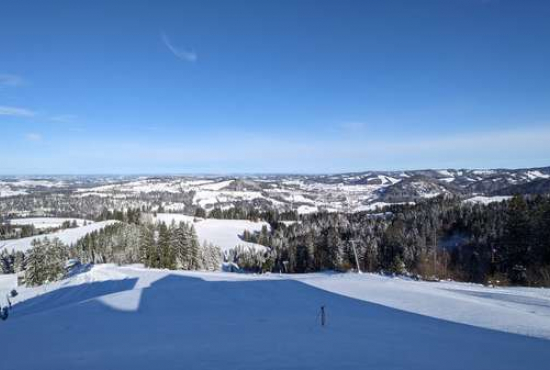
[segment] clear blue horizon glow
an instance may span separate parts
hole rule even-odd
[[[284,1],[31,1],[3,2],[0,13],[0,174],[186,173],[316,173],[433,168],[512,168],[550,166],[550,1],[508,0],[328,1],[300,0]]]

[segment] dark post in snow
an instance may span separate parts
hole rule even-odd
[[[325,306],[323,306],[325,305],[321,306],[321,313],[320,311],[321,317],[321,323],[323,327],[324,327],[326,323],[326,319]]]
[[[8,319],[9,314],[8,307],[6,306],[2,307],[0,307],[0,319],[4,321]]]

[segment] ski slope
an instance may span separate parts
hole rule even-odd
[[[66,229],[51,233],[17,239],[0,241],[0,250],[5,249],[9,251],[20,251],[24,252],[32,247],[32,241],[36,239],[42,239],[46,237],[50,239],[59,238],[64,244],[70,245],[76,243],[81,238],[87,234],[102,229],[107,226],[119,221],[110,220],[87,224],[89,225]]]
[[[214,244],[219,247],[224,251],[231,249],[239,245],[257,249],[266,249],[261,245],[243,241],[240,237],[246,229],[251,232],[260,232],[263,226],[269,227],[268,222],[254,222],[246,220],[203,219],[185,215],[172,213],[158,213],[155,220],[164,222],[169,225],[173,220],[176,224],[182,222],[190,223],[194,226],[201,245],[205,242]]]
[[[36,288],[22,288],[8,320],[0,323],[0,335],[2,339],[2,369],[183,369],[405,369],[414,370],[449,369],[488,370],[547,369],[550,358],[550,294],[548,289],[494,289],[471,284],[415,282],[366,274],[248,275],[223,273],[183,272],[146,269],[139,266],[116,267],[112,265],[101,265],[63,281]],[[318,316],[321,304],[327,308],[327,326],[321,327]],[[5,282],[0,285],[0,298],[10,286]]]

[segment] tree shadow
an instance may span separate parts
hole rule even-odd
[[[550,361],[550,341],[459,324],[403,311],[339,295],[293,280],[266,280],[208,281],[201,278],[177,274],[170,274],[141,289],[134,289],[136,279],[98,282],[63,288],[17,305],[14,311],[25,313],[5,327],[9,340],[4,347],[8,354],[6,369],[31,369],[39,363],[42,369],[74,368],[85,369],[116,368],[149,369],[358,369],[500,369],[545,369]],[[114,303],[132,296],[139,298],[139,303],[134,310],[119,310]],[[318,316],[321,305],[326,305],[327,325],[322,327]],[[33,358],[15,355],[20,347],[33,349]],[[49,310],[46,317],[29,313],[42,311]]]

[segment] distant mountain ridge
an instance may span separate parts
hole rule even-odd
[[[89,199],[96,196],[95,203],[100,203],[99,198],[115,200],[120,205],[129,205],[139,203],[162,204],[163,208],[175,212],[193,213],[198,207],[207,210],[245,206],[261,209],[293,210],[303,213],[322,211],[356,211],[371,210],[393,203],[412,202],[445,194],[483,202],[498,201],[514,194],[541,194],[550,193],[550,167],[510,169],[431,169],[396,171],[368,171],[351,173],[310,175],[284,174],[277,175],[203,176],[89,176],[67,177],[62,176],[18,177],[0,178],[0,198],[14,198],[40,194],[46,196],[58,194],[77,199]]]

